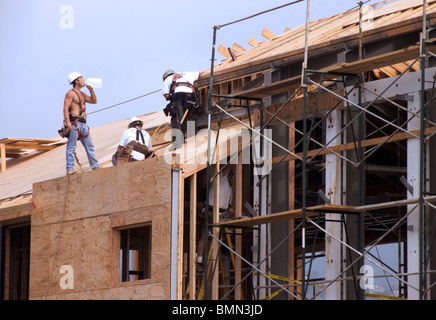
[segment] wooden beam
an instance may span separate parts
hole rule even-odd
[[[243,203],[242,193],[243,187],[243,172],[242,157],[242,153],[238,153],[238,161],[235,168],[235,218],[239,219],[242,217]],[[241,229],[235,229],[235,249],[237,254],[239,254],[235,256],[235,284],[241,283],[242,275],[242,259],[238,256],[242,256],[242,240]],[[242,290],[241,285],[237,285],[235,289],[235,300],[242,300],[244,299]]]
[[[195,172],[190,178],[190,225],[189,256],[189,289],[190,287],[189,296],[190,300],[195,300],[196,288],[196,238],[197,208],[197,175]]]
[[[276,35],[268,29],[265,27],[262,32],[261,34],[266,38],[268,39],[272,39],[276,37]]]
[[[37,151],[42,150],[51,150],[61,145],[67,143],[58,139],[42,139],[20,138],[4,138],[0,140],[0,159],[2,159],[1,164],[1,172],[6,172],[6,158],[18,158],[25,155],[29,153],[33,150]]]
[[[388,136],[385,136],[371,139],[363,140],[361,143],[361,147],[368,147],[384,143],[388,143],[395,142],[407,139],[413,138],[412,134],[419,136],[420,134],[420,130],[415,130],[410,133],[406,132],[402,132],[394,135],[387,141]],[[350,142],[345,144],[330,146],[324,149],[314,149],[307,152],[307,158],[316,155],[314,154],[323,155],[328,154],[333,151],[338,153],[340,152],[354,149],[356,146],[354,142]],[[281,161],[288,161],[298,159],[293,155],[289,155],[282,160],[283,157],[276,157],[271,160],[273,164],[277,163]],[[425,136],[429,135],[436,131],[436,126],[432,126],[434,127],[427,128],[424,133]],[[302,153],[297,153],[296,155],[302,158],[303,154]]]
[[[222,227],[226,227],[230,226],[235,227],[250,227],[258,225],[282,221],[293,219],[302,219],[302,209],[295,209],[287,211],[260,216],[244,218],[243,219],[220,222],[219,225]],[[330,212],[340,212],[344,213],[351,212],[355,212],[355,206],[335,205],[325,204],[306,208],[306,216],[309,217],[317,216],[321,212],[329,213]]]
[[[252,46],[253,47],[255,47],[261,43],[262,42],[257,39],[253,37],[250,37],[249,42],[248,40],[248,44]]]
[[[6,171],[6,147],[4,143],[1,143],[0,146],[0,150],[1,168],[1,173],[2,173]]]
[[[240,54],[246,51],[247,50],[243,48],[243,47],[236,43],[234,43],[232,47],[232,50],[238,54]]]
[[[353,209],[357,212],[361,212],[377,210],[381,209],[394,208],[419,203],[419,198],[415,198],[413,199],[409,199],[394,201],[382,203],[367,205],[357,206]],[[435,202],[436,200],[436,196],[427,196],[429,197],[424,197],[424,201],[431,202]]]
[[[408,1],[399,1],[395,3],[395,9],[393,10],[391,6],[383,6],[378,7],[373,10],[365,12],[366,14],[363,15],[363,20],[369,20],[367,19],[375,20],[384,16],[388,15],[392,16],[405,10],[409,10],[413,8],[417,8],[422,7],[424,1],[420,0],[412,0]],[[351,26],[359,24],[359,20],[356,16],[356,20],[350,22],[343,25],[342,28],[345,29]],[[427,6],[436,1],[434,0],[427,0]]]
[[[19,213],[27,211],[30,211],[34,209],[32,198],[32,196],[24,196],[10,201],[0,202],[0,217],[5,216],[11,214]]]
[[[231,55],[228,48],[227,48],[222,45],[220,45],[218,49],[218,52],[225,56],[225,57],[230,58],[231,56]]]
[[[398,207],[418,203],[420,199],[406,199],[397,201],[376,204],[360,206],[335,205],[327,204],[320,205],[306,208],[306,217],[318,216],[319,213],[329,213],[333,212],[346,213],[351,213],[362,212],[381,209]],[[250,227],[258,225],[294,219],[302,219],[302,209],[295,209],[292,210],[261,216],[245,218],[243,219],[220,222],[219,225],[223,227],[231,226],[234,227]],[[436,196],[429,197],[425,197],[424,200],[430,202],[436,201]]]
[[[5,145],[7,151],[8,150],[20,150],[24,149],[31,150],[51,150],[57,147],[59,145],[42,145],[37,143],[33,143],[19,142],[21,143],[17,143]]]
[[[388,66],[406,61],[413,60],[419,57],[420,47],[419,45],[409,46],[409,47],[394,51],[382,54],[377,56],[348,63],[341,63],[330,66],[321,70],[323,71],[348,73],[357,74],[367,71],[371,71],[375,69]],[[436,45],[429,45],[427,49],[430,50],[436,48]]]
[[[176,269],[177,267],[176,286],[176,300],[183,300],[183,256],[184,222],[184,179],[179,171],[178,176],[179,174],[178,197],[178,215],[177,224],[178,222],[177,231],[177,239],[171,239],[171,241],[177,241],[177,264]]]
[[[58,139],[44,139],[24,138],[18,138],[8,137],[10,138],[6,138],[0,139],[0,143],[10,144],[11,143],[22,142],[26,142],[42,144],[62,144],[66,143],[62,140]]]

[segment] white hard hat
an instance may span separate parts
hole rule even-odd
[[[69,84],[71,84],[73,81],[82,76],[80,73],[76,72],[73,72],[69,74],[68,79]]]
[[[142,123],[143,125],[143,122],[140,118],[136,117],[132,117],[129,122],[129,125],[133,123],[134,122],[138,121]]]

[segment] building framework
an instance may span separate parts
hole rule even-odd
[[[424,9],[422,14],[421,31],[414,47],[405,52],[391,52],[383,56],[365,58],[364,45],[361,40],[358,47],[358,58],[355,63],[345,63],[330,70],[316,70],[308,68],[309,51],[308,46],[310,1],[307,2],[306,42],[301,76],[287,81],[287,93],[271,95],[277,87],[272,81],[269,89],[235,90],[236,95],[214,94],[214,50],[217,30],[232,23],[214,28],[209,89],[207,94],[209,119],[208,126],[210,131],[213,114],[217,113],[242,123],[230,110],[234,101],[245,101],[248,110],[255,107],[258,117],[257,126],[246,125],[253,135],[281,150],[282,156],[274,156],[271,174],[258,177],[257,185],[259,194],[256,217],[220,223],[220,228],[257,227],[254,240],[263,251],[253,254],[252,263],[219,239],[216,230],[211,235],[213,239],[249,264],[252,272],[257,273],[257,280],[253,278],[253,298],[272,298],[282,291],[293,299],[318,299],[322,294],[325,299],[363,299],[365,294],[365,261],[370,262],[399,283],[399,291],[388,298],[431,299],[431,292],[435,285],[431,264],[433,248],[434,212],[430,162],[432,138],[435,128],[431,112],[436,69],[431,66],[433,55],[432,27]],[[294,201],[300,205],[296,210],[290,200],[288,211],[270,214],[268,196],[262,198],[262,192],[270,192],[274,171],[286,162],[297,174],[289,192],[297,194],[297,180],[300,185],[299,196]],[[271,223],[288,221],[289,229],[280,245],[287,244],[289,252],[298,256],[298,263],[289,258],[288,276],[274,277],[271,255],[275,252],[270,245],[261,246],[271,240]],[[375,204],[368,204],[368,194],[375,198],[374,191],[368,189],[367,181],[372,172],[388,176],[387,171],[397,177],[404,173],[395,183],[388,181],[386,191],[398,195],[377,198]],[[383,258],[375,257],[370,251],[378,245],[394,241],[396,237],[404,260],[394,269]],[[376,65],[385,66],[387,59],[408,61],[397,76],[379,80],[370,80]],[[262,130],[273,122],[279,122],[287,128],[295,143],[289,140],[288,145],[276,147],[279,143],[264,135]],[[324,234],[324,256],[327,270],[324,279],[312,279],[310,273],[313,260],[319,257],[320,234]],[[324,173],[324,190],[318,189],[310,180],[315,168],[321,166]],[[302,114],[290,116],[283,112],[298,95]],[[384,148],[395,148],[398,158],[396,162],[382,161]],[[284,102],[272,108],[261,103],[256,105],[249,99],[254,97]],[[323,205],[313,206],[313,193],[318,192],[317,201],[322,200]],[[286,71],[285,66],[271,72],[274,76]],[[362,3],[358,3],[361,11],[359,25],[363,24]],[[245,279],[239,278],[231,292]],[[376,237],[369,232],[373,229],[379,229]],[[209,152],[215,148],[209,139]],[[315,288],[313,294],[308,294],[309,288]],[[218,90],[227,87],[224,82]],[[290,91],[296,83],[299,88]],[[421,9],[428,5],[424,0]],[[208,171],[213,161],[208,161]],[[212,102],[214,97],[222,101]],[[389,190],[389,184],[397,190]],[[299,121],[299,130],[294,124]],[[280,113],[286,116],[280,120]]]
[[[310,22],[310,2],[306,0],[306,25],[277,36],[264,29],[265,43],[250,39],[253,49],[245,51],[240,45],[217,50],[228,58],[215,66],[216,36],[219,30],[242,20],[214,27],[211,66],[196,83],[202,105],[207,106],[207,113],[188,128],[187,142],[181,150],[170,151],[164,137],[163,119],[156,114],[141,116],[149,122],[156,158],[87,172],[86,162],[80,174],[64,177],[65,145],[52,141],[1,140],[2,158],[14,149],[17,157],[26,149],[51,150],[11,161],[1,174],[2,182],[11,190],[0,194],[13,197],[0,202],[0,297],[7,299],[202,299],[226,300],[293,299],[435,299],[435,228],[436,172],[432,167],[435,151],[436,118],[433,114],[436,75],[435,48],[436,0],[386,0],[367,8],[359,1],[358,8],[333,17]],[[209,223],[208,196],[214,187],[214,204],[219,200],[219,173],[229,166],[234,169],[233,194],[234,219],[222,220],[215,206]],[[94,129],[94,140],[105,160],[110,160],[120,137],[107,136],[107,132],[121,132],[125,127],[125,121]],[[196,262],[197,242],[202,229],[198,219],[205,208],[205,231],[209,233],[204,254],[206,265],[201,273]],[[294,2],[249,17],[265,14],[303,1]],[[381,292],[380,279],[389,287]]]

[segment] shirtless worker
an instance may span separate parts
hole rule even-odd
[[[73,72],[68,75],[68,82],[74,87],[66,93],[65,97],[63,110],[64,118],[64,123],[69,132],[66,153],[66,167],[67,175],[74,173],[75,156],[74,154],[76,147],[77,140],[80,140],[86,151],[90,167],[94,170],[101,168],[96,158],[94,147],[90,134],[90,130],[86,122],[86,103],[95,104],[97,103],[97,98],[92,87],[85,84],[85,81],[80,73]],[[86,86],[89,91],[90,96],[82,92],[81,89]]]

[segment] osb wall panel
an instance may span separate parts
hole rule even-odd
[[[30,285],[29,297],[34,299],[169,299],[170,276],[171,180],[171,168],[163,159],[153,158],[145,161],[126,164],[42,182],[34,185],[33,194],[36,209],[32,212],[31,231]],[[151,279],[123,283],[119,282],[120,273],[119,228],[127,227],[150,222],[152,230]],[[61,289],[60,280],[65,275],[59,272],[63,265],[70,265],[74,271],[74,289]]]
[[[135,283],[130,283],[126,286],[121,285],[117,287],[111,288],[104,290],[90,290],[82,292],[72,292],[68,294],[53,295],[49,295],[47,299],[54,300],[112,300],[163,300],[170,296],[169,288],[166,282],[151,282],[148,280],[142,280]]]

